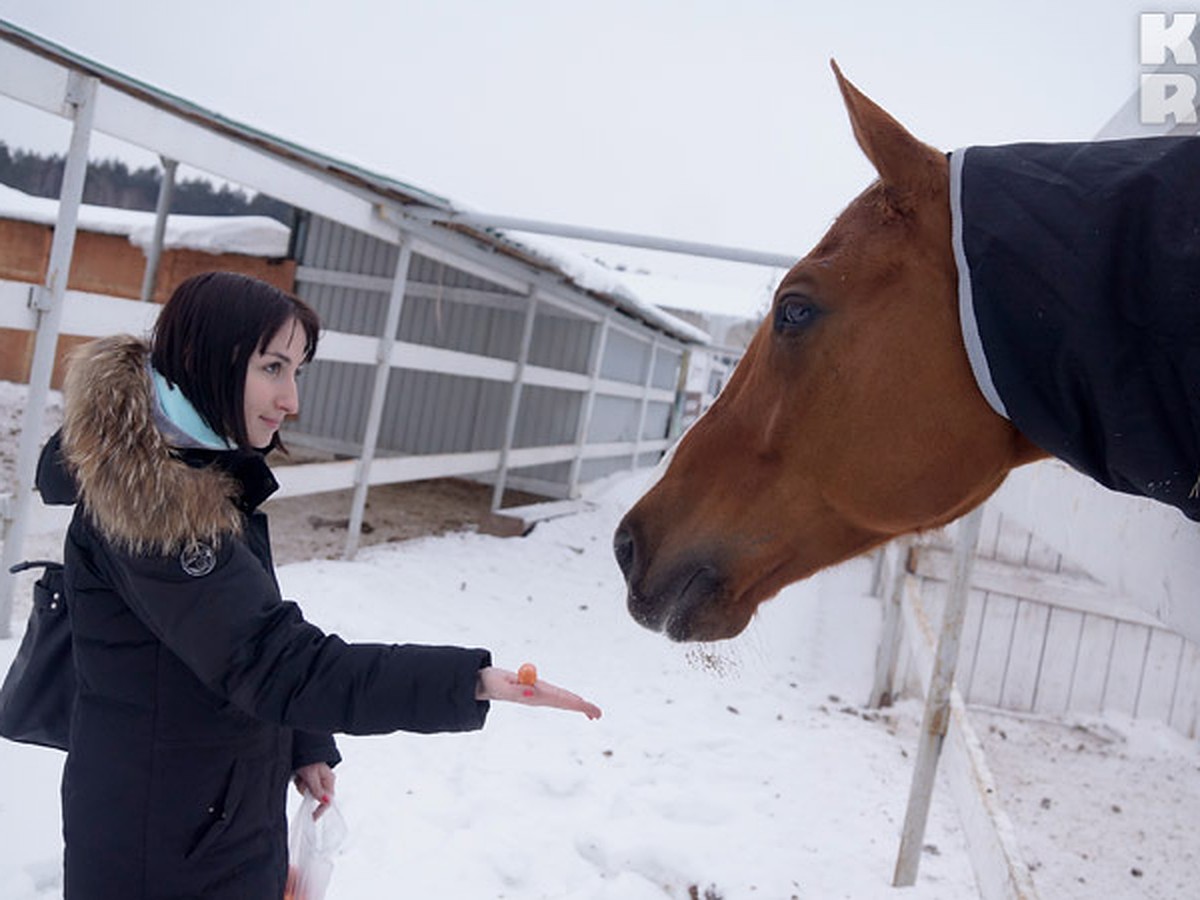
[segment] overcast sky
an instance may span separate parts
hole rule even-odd
[[[863,2],[821,5],[789,0],[258,0],[0,0],[0,17],[83,55],[232,118],[489,212],[803,255],[873,174],[854,144],[827,60],[834,56],[849,77],[923,139],[940,148],[1021,140],[1086,140],[1094,135],[1139,86],[1138,12],[1175,10],[1124,0],[1012,0],[994,4]],[[0,97],[0,139],[15,147],[66,152],[67,125]],[[92,153],[146,165],[155,158],[111,141],[97,140]],[[762,299],[749,289],[730,291],[729,311],[754,312]],[[605,252],[668,271],[681,260]],[[738,268],[733,278],[763,281],[763,273]],[[694,278],[705,269],[682,266]]]

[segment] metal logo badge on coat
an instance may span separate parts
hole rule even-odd
[[[208,575],[216,566],[216,554],[214,548],[209,544],[198,541],[193,541],[183,548],[179,558],[181,567],[186,574],[195,577],[202,577]]]

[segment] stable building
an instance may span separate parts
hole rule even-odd
[[[252,273],[287,286],[319,310],[325,327],[317,357],[303,380],[300,416],[284,433],[289,445],[323,450],[327,460],[280,469],[281,497],[353,488],[347,554],[353,554],[369,485],[451,476],[471,477],[494,485],[493,509],[501,510],[506,486],[521,488],[559,501],[577,498],[584,485],[610,473],[654,465],[677,433],[677,389],[686,349],[709,342],[706,333],[654,307],[602,267],[547,241],[476,223],[449,199],[291,143],[164,92],[0,21],[0,92],[75,123],[49,249],[0,274],[0,329],[81,339],[149,327],[155,306],[130,299],[149,258],[162,260],[172,217],[163,202],[155,218],[152,243],[144,252],[125,236],[93,234],[80,201],[89,137],[94,130],[153,151],[168,163],[164,189],[179,162],[278,199],[298,211],[285,258],[241,254]],[[182,257],[161,266],[152,295],[158,297],[196,261]],[[122,278],[102,278],[93,257],[127,258]],[[203,268],[240,268],[226,255],[201,252]],[[86,249],[100,239],[124,241],[119,254]],[[8,504],[6,524],[15,521],[27,496]],[[31,488],[18,465],[19,496]],[[30,397],[40,377],[36,351]],[[65,284],[54,276],[63,267],[72,273]]]

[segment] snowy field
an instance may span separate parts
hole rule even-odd
[[[503,667],[533,660],[542,675],[602,705],[603,719],[496,703],[484,731],[467,735],[342,738],[337,802],[350,830],[335,867],[328,900],[386,897],[758,900],[797,898],[952,900],[978,896],[955,811],[943,784],[935,793],[917,887],[889,888],[907,795],[920,706],[909,700],[881,714],[865,709],[880,619],[879,601],[867,596],[871,567],[861,559],[783,592],[737,641],[699,647],[679,647],[636,626],[624,610],[624,587],[609,548],[613,526],[646,484],[644,475],[610,479],[591,492],[595,511],[541,524],[525,539],[502,539],[466,532],[366,549],[355,562],[323,560],[286,564],[279,572],[285,595],[299,601],[312,621],[349,639],[486,645]],[[997,762],[998,776],[1042,897],[1190,897],[1200,874],[1195,848],[1200,832],[1200,757],[1195,746],[1160,728],[1107,721],[1060,726],[990,717],[976,722]],[[62,754],[0,741],[0,767],[8,776],[0,801],[0,898],[43,900],[61,895],[58,783]],[[7,667],[18,642],[0,640],[0,666]],[[6,416],[20,390],[0,384]],[[13,622],[19,636],[27,606],[23,598]]]

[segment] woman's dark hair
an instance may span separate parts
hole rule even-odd
[[[305,331],[304,362],[310,362],[316,350],[320,320],[314,310],[297,297],[261,280],[231,272],[210,272],[188,278],[179,284],[159,314],[154,330],[151,357],[151,366],[171,383],[180,389],[209,427],[245,450],[250,448],[244,420],[244,389],[249,360],[255,351],[262,352],[283,326],[295,319]],[[277,432],[270,447],[280,446]]]

